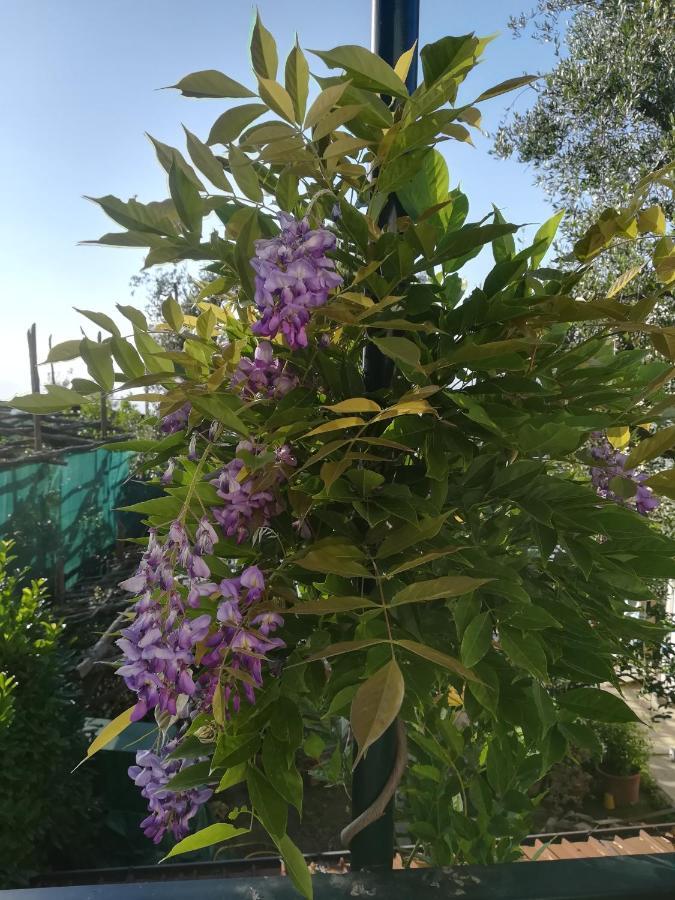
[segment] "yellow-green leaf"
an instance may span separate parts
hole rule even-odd
[[[259,76],[258,79],[260,97],[271,109],[283,118],[292,123],[295,117],[295,112],[292,99],[288,92],[276,81]]]
[[[332,405],[327,405],[325,408],[337,413],[350,413],[373,412],[377,413],[381,412],[381,407],[374,401],[364,398],[351,398]]]
[[[405,83],[412,61],[414,58],[417,48],[417,41],[415,41],[409,50],[402,53],[398,59],[394,68],[394,71],[401,81]]]
[[[306,860],[299,849],[287,835],[279,838],[272,835],[273,840],[277,847],[285,865],[287,873],[299,893],[307,900],[313,900],[313,891],[312,878]]]
[[[198,98],[244,98],[254,96],[253,92],[228,76],[216,70],[202,70],[187,75],[176,84],[170,87],[180,90],[184,96]]]
[[[238,138],[242,131],[254,120],[267,111],[267,105],[259,103],[249,103],[240,105],[232,108],[223,113],[216,121],[210,131],[207,141],[208,145],[219,143],[227,144]]]
[[[665,236],[660,239],[654,248],[653,263],[657,277],[661,283],[670,284],[675,278],[675,239],[669,236]]]
[[[611,298],[622,291],[644,267],[644,263],[630,268],[617,277],[610,287],[606,295],[607,299]]]
[[[276,78],[278,63],[278,55],[275,41],[272,35],[263,25],[259,13],[256,13],[256,19],[253,30],[250,47],[251,59],[254,71],[263,78],[272,79]]]
[[[405,402],[401,402],[384,410],[376,417],[378,421],[405,415],[415,415],[428,414],[437,415],[436,409],[425,400],[421,399],[419,400],[412,400]]]
[[[539,76],[531,75],[526,75],[505,80],[480,94],[477,98],[475,102],[483,101],[516,89],[520,87],[528,85],[537,80]]]
[[[343,68],[353,81],[355,86],[382,93],[405,98],[408,94],[407,88],[401,79],[391,67],[379,56],[363,47],[356,45],[343,45],[327,51],[309,51],[323,60],[329,68]]]
[[[327,147],[323,155],[326,160],[331,160],[343,156],[353,156],[361,150],[369,146],[369,142],[367,141],[338,131],[335,139]]]
[[[664,235],[666,230],[666,221],[664,213],[662,209],[659,205],[654,205],[641,211],[638,215],[637,219],[638,229],[641,234],[650,233]]]
[[[216,823],[200,830],[178,842],[165,856],[162,861],[183,853],[198,850],[249,833],[249,828],[238,828],[228,823]]]
[[[202,143],[199,138],[183,126],[186,136],[188,152],[195,166],[208,178],[211,183],[222,190],[231,192],[232,188],[224,172],[222,164],[217,160],[207,144]]]
[[[393,658],[380,669],[361,684],[352,701],[350,716],[351,727],[359,749],[355,765],[371,745],[383,734],[396,718],[400,710],[405,692],[404,680],[397,661]]]
[[[97,342],[85,337],[80,341],[80,355],[87,367],[89,373],[94,381],[105,391],[110,391],[114,386],[114,375],[111,348],[107,342]]]
[[[232,175],[238,186],[247,198],[254,201],[259,202],[263,199],[263,195],[256,172],[251,162],[246,154],[238,148],[231,144],[229,151],[229,161]]]
[[[319,434],[358,426],[367,424],[361,417],[352,416],[336,420],[320,425],[303,436],[306,438]]]
[[[359,112],[365,108],[363,105],[352,104],[339,107],[323,116],[314,129],[312,136],[314,141],[318,141],[329,134],[342,125],[352,120]]]
[[[75,308],[75,310],[98,325],[105,330],[118,337],[121,336],[120,330],[114,321],[110,317],[105,314],[100,312]]]
[[[350,82],[346,81],[345,82],[331,86],[322,91],[314,101],[307,113],[305,117],[304,128],[310,128],[317,124],[337,103],[348,86]]]
[[[131,715],[134,708],[133,706],[120,714],[102,729],[89,746],[86,752],[86,757],[89,758],[109,744],[115,738],[125,730],[131,722]]]
[[[619,426],[618,427],[608,428],[606,432],[607,438],[610,444],[616,449],[620,449],[624,447],[629,443],[631,434],[629,426]]]
[[[297,42],[288,55],[285,67],[285,87],[292,100],[297,122],[302,123],[306,109],[309,81],[309,69],[307,61],[300,47]]]
[[[657,495],[669,497],[671,500],[675,500],[675,468],[671,468],[657,473],[648,478],[644,483],[654,491]]]
[[[396,593],[393,598],[392,605],[398,605],[412,603],[426,602],[460,596],[469,593],[494,579],[488,578],[477,578],[461,575],[455,576],[445,576],[411,584]]]
[[[45,362],[50,363],[65,361],[74,359],[79,357],[80,345],[80,340],[68,340],[55,345],[50,349]]]
[[[166,321],[175,332],[179,332],[182,328],[184,317],[183,311],[177,301],[172,297],[167,297],[162,304],[162,312]]]

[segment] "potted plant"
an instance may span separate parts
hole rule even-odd
[[[597,733],[602,746],[602,753],[597,767],[603,793],[611,794],[617,807],[637,804],[639,800],[641,773],[645,768],[650,754],[650,743],[638,723],[627,723],[623,724],[602,724]]]

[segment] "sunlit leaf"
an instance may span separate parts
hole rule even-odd
[[[198,98],[242,98],[255,96],[253,92],[228,76],[216,70],[202,70],[187,75],[176,84],[170,87],[180,90],[184,96]]]
[[[249,828],[238,828],[229,823],[217,823],[205,827],[183,839],[173,846],[163,859],[164,860],[183,853],[202,849],[249,833]]]
[[[393,598],[392,605],[400,605],[408,603],[416,603],[456,597],[471,592],[494,579],[488,578],[474,578],[457,574],[456,576],[444,576],[411,584],[396,593]]]
[[[378,740],[396,718],[401,707],[405,691],[404,679],[396,660],[392,658],[380,669],[360,685],[352,701],[350,719],[353,734],[359,748],[355,764],[373,743]]]

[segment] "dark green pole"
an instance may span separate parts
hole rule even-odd
[[[401,54],[412,47],[419,35],[419,0],[372,0],[372,49],[393,67]],[[396,727],[394,723],[370,749],[354,770],[352,784],[352,816],[356,819],[375,801],[382,791],[393,768],[397,750]],[[354,837],[350,844],[352,869],[391,869],[394,851],[394,800],[392,799],[381,817],[373,822]],[[367,391],[374,392],[385,388],[392,382],[393,362],[383,355],[375,345],[368,344],[364,353],[364,378]],[[411,93],[417,84],[417,54],[415,54],[406,81],[407,88]],[[380,225],[385,225],[396,208],[396,201],[393,197],[382,214]]]

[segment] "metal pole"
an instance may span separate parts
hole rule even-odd
[[[419,0],[372,0],[372,49],[393,67],[403,52],[410,49],[419,37]],[[394,723],[370,749],[354,770],[352,782],[352,815],[354,819],[363,813],[379,796],[387,781],[396,757],[396,727]],[[394,852],[394,800],[392,799],[381,817],[369,825],[354,837],[350,845],[352,869],[391,869]],[[391,382],[393,374],[393,362],[383,355],[374,344],[367,344],[364,354],[364,379],[367,392],[373,392],[386,388]],[[387,225],[398,215],[396,198],[392,198],[382,215],[380,224]],[[411,93],[417,84],[417,54],[415,54],[406,81],[407,88]]]

